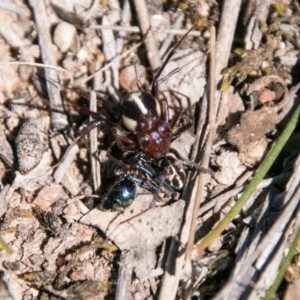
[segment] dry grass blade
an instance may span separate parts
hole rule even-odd
[[[98,148],[97,145],[98,145],[97,140],[98,136],[98,132],[97,128],[92,129],[89,134],[90,138],[90,149],[91,167],[93,182],[94,191],[98,193],[101,185],[101,178],[100,173],[101,175],[100,163],[97,157],[96,156]],[[90,97],[90,110],[93,112],[97,113],[97,101],[96,94],[95,92],[91,92]],[[90,123],[94,120],[92,116],[90,118]]]
[[[300,222],[298,209],[299,205],[299,195],[300,191],[299,186],[300,177],[299,179],[300,156],[295,163],[295,170],[287,186],[288,191],[284,197],[284,208],[270,229],[264,235],[260,232],[261,228],[257,230],[253,237],[253,241],[251,245],[247,245],[247,251],[243,250],[238,258],[238,263],[233,272],[233,277],[216,297],[217,300],[224,299],[228,299],[228,294],[231,297],[240,299],[242,295],[246,295],[247,299],[255,299],[263,297],[268,288],[273,282],[275,278],[286,247],[288,247],[290,236],[292,230],[296,233]],[[257,281],[254,283],[252,279],[254,275],[258,277]],[[239,285],[243,281],[243,286]]]
[[[128,27],[122,26],[102,25],[91,25],[90,28],[97,29],[110,29],[116,31],[123,31],[135,33],[139,33],[141,32],[139,27],[138,26],[134,26]],[[186,32],[186,30],[180,29],[170,28],[172,29],[164,29],[160,31],[155,31],[154,34],[156,33],[163,32],[173,35],[184,35]],[[199,31],[195,30],[196,31],[191,31],[189,35],[197,37],[201,35],[200,34]]]
[[[210,84],[209,93],[210,97],[209,108],[209,132],[206,144],[204,157],[201,163],[201,167],[208,168],[211,150],[215,133],[216,128],[215,121],[216,116],[215,105],[216,83],[215,78],[215,68],[216,54],[215,47],[213,46],[210,53]],[[196,229],[196,225],[198,216],[198,210],[203,194],[204,184],[206,175],[200,172],[197,184],[197,190],[195,204],[193,210],[194,211],[192,220],[190,233],[189,240],[186,251],[186,257],[185,272],[187,276],[191,276],[192,270],[192,264],[191,260],[194,241]],[[210,44],[215,46],[216,38],[216,31],[213,26],[210,31],[211,37]]]
[[[47,16],[45,2],[41,1],[31,0],[30,4],[34,12],[35,17],[37,26],[39,33],[39,41],[41,48],[42,52],[43,62],[47,65],[51,65],[56,66],[56,61],[54,52],[52,47],[52,43],[50,33],[50,28]],[[51,69],[45,69],[45,76],[47,80],[47,86],[51,105],[57,109],[58,107],[61,108],[61,112],[53,112],[52,118],[52,122],[55,128],[59,130],[65,128],[68,124],[66,117],[63,112],[62,105],[59,89],[50,82],[59,82],[56,73]]]

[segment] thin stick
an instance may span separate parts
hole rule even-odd
[[[91,167],[91,171],[94,190],[95,193],[99,192],[99,191],[101,184],[101,168],[99,160],[95,157],[95,153],[96,154],[98,149],[97,146],[98,131],[97,127],[96,127],[89,132],[90,142],[90,151]],[[90,110],[93,112],[97,113],[97,97],[95,92],[91,90],[90,97]],[[94,119],[91,114],[90,119],[91,123]]]
[[[62,180],[67,171],[68,171],[69,167],[75,158],[75,157],[79,151],[79,149],[78,145],[74,145],[68,152],[68,155],[63,160],[55,171],[53,177],[55,181],[55,182],[60,183]]]
[[[62,68],[62,67],[50,65],[38,63],[29,62],[11,61],[0,61],[0,65],[24,65],[37,67],[42,68],[47,68],[55,70],[58,72],[64,72],[68,74],[70,77],[72,74],[70,72],[65,69]]]
[[[134,259],[132,253],[132,251],[123,251],[121,255],[120,262],[120,264],[118,274],[118,281],[115,299],[117,300],[130,299],[131,278],[132,276],[133,270],[133,266],[132,262]]]
[[[27,7],[23,5],[18,5],[11,2],[13,1],[1,1],[0,3],[0,7],[1,9],[5,9],[7,10],[23,16],[25,17],[29,17],[31,16],[31,12],[30,11]]]
[[[235,34],[236,26],[238,18],[241,5],[241,0],[227,0],[223,2],[223,9],[221,18],[220,23],[218,27],[218,33],[217,42],[218,46],[216,52],[216,57],[218,58],[216,62],[215,75],[217,85],[222,77],[222,70],[227,67],[231,51],[233,39]],[[217,91],[216,96],[216,111],[218,109],[221,93],[220,91]]]
[[[180,278],[184,263],[185,253],[185,245],[187,245],[189,240],[188,239],[190,235],[191,224],[195,208],[195,202],[196,198],[195,195],[196,191],[194,188],[191,200],[186,210],[185,217],[185,221],[182,227],[182,231],[181,231],[179,239],[180,243],[179,248],[175,255],[173,253],[169,253],[168,259],[174,267],[175,272],[172,274],[165,272],[164,278],[161,287],[158,300],[169,299],[175,299],[178,288]],[[194,235],[192,241],[194,241]]]
[[[215,72],[216,48],[212,47],[210,54],[209,80],[210,84],[209,91],[210,98],[209,105],[209,121],[210,129],[206,145],[205,152],[203,159],[201,163],[201,167],[208,168],[210,155],[211,150],[215,133],[215,93],[216,89],[215,76]],[[203,194],[203,189],[205,181],[205,174],[201,172],[199,175],[199,181],[198,179],[196,198],[194,207],[189,239],[187,246],[186,253],[186,257],[185,272],[187,276],[191,276],[192,268],[191,258],[195,235],[197,222],[198,212],[200,204],[201,199]],[[216,30],[213,25],[210,30],[211,37],[210,42],[211,45],[214,45],[216,41]]]
[[[50,33],[50,21],[48,21],[48,17],[46,11],[46,6],[44,0],[30,0],[29,2],[32,9],[34,13],[38,34],[39,44],[41,48],[41,52],[43,61],[46,65],[51,65],[56,66],[56,60],[53,46]],[[62,100],[61,100],[59,88],[50,82],[57,82],[58,80],[57,75],[55,71],[51,69],[45,69],[45,75],[49,99],[51,108],[55,107],[55,111],[52,111],[51,115],[51,119],[53,126],[55,130],[60,130],[65,129],[68,125],[67,117],[63,112]],[[61,112],[58,112],[58,107]]]
[[[93,25],[88,28],[97,29],[110,29],[114,31],[125,31],[133,33],[141,33],[141,31],[139,27],[137,26],[125,26],[107,25]],[[182,29],[170,28],[168,29],[161,29],[154,31],[153,30],[153,34],[166,33],[172,35],[183,35],[186,33],[186,29]],[[190,32],[189,35],[194,37],[198,37],[200,36],[200,32],[196,30],[194,30]]]
[[[145,0],[134,0],[135,7],[138,17],[141,30],[141,31],[144,37],[145,36],[149,37],[145,42],[145,43],[147,50],[147,54],[150,65],[152,70],[155,71],[161,66],[162,62],[160,58],[156,40],[154,38],[153,32],[152,32],[150,20],[148,12],[148,9]]]

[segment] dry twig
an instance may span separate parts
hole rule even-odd
[[[35,18],[39,38],[39,42],[41,49],[43,62],[47,65],[57,66],[56,61],[55,55],[53,50],[53,46],[50,34],[50,28],[48,19],[44,0],[30,0],[30,5],[33,10]],[[51,118],[52,124],[55,130],[60,130],[66,128],[68,124],[67,119],[63,111],[59,88],[52,83],[54,82],[58,82],[57,74],[54,70],[50,69],[45,69],[45,77],[47,81],[48,95],[49,95],[50,105],[55,111],[52,112],[52,116]]]

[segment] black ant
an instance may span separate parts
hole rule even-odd
[[[179,191],[183,188],[186,175],[185,171],[181,162],[170,156],[163,160],[164,164],[163,166],[155,166],[148,163],[142,159],[137,163],[137,170],[139,174],[135,174],[135,176],[124,174],[121,170],[121,174],[116,174],[118,177],[117,181],[108,189],[108,191],[101,201],[99,208],[110,211],[122,211],[131,205],[137,194],[137,184],[155,195],[154,201],[159,198],[158,194],[162,188],[168,193],[174,194],[176,190]]]

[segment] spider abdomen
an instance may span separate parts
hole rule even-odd
[[[128,94],[123,100],[121,106],[121,112],[122,122],[125,128],[133,132],[145,132],[150,130],[155,127],[158,122],[161,118],[161,107],[159,101],[149,93],[142,91],[136,91]]]

